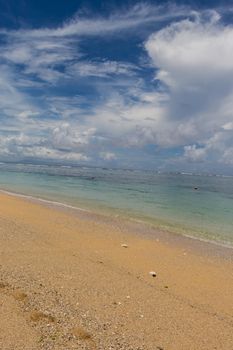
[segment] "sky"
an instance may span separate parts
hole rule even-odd
[[[68,164],[126,168],[152,169],[162,171],[184,171],[217,173],[233,175],[233,2],[229,1],[149,1],[53,0],[0,0],[0,161]]]

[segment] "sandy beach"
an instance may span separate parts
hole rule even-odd
[[[110,220],[98,220],[93,216],[62,209],[25,199],[0,193],[0,350],[69,349],[186,350],[194,350],[233,349],[233,250],[186,239],[170,239],[160,234],[155,238],[138,234],[124,226],[118,218],[117,224]],[[149,272],[153,271],[157,274],[154,278]]]

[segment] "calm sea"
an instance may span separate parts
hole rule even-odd
[[[160,174],[150,171],[104,169],[104,168],[70,167],[58,166],[11,164],[0,164],[0,188],[9,191],[29,195],[63,203],[85,209],[106,213],[110,215],[121,215],[125,217],[147,222],[160,228],[195,237],[233,245],[233,177],[193,175],[189,174]]]

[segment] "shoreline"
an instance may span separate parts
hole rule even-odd
[[[148,222],[136,218],[128,217],[124,217],[119,214],[96,212],[94,210],[85,208],[77,207],[69,204],[51,200],[31,195],[8,191],[9,190],[0,189],[0,193],[15,197],[21,198],[27,201],[40,204],[49,207],[63,211],[66,211],[72,213],[80,218],[85,218],[91,221],[98,221],[101,223],[111,223],[117,227],[120,222],[122,223],[121,228],[122,229],[129,234],[135,234],[141,236],[146,239],[159,240],[169,244],[177,244],[205,255],[209,255],[215,257],[221,257],[225,259],[233,260],[233,245],[229,242],[225,242],[210,240],[200,237],[183,233],[179,233],[175,231],[169,231],[169,229],[162,229]]]
[[[157,349],[170,350],[210,350],[217,349],[233,350],[233,332],[232,315],[233,265],[231,260],[218,253],[212,254],[212,249],[206,249],[207,245],[190,239],[166,239],[163,232],[161,238],[154,239],[140,231],[142,226],[133,224],[126,228],[125,222],[116,217],[114,221],[91,213],[81,212],[56,206],[1,193],[0,202],[0,348],[6,350],[59,350],[72,349],[101,350],[153,350]]]

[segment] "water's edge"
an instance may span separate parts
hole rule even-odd
[[[132,171],[94,168],[90,169],[85,167],[66,168],[55,166],[50,167],[29,165],[21,165],[7,166],[4,164],[0,166],[0,189],[62,204],[71,207],[78,208],[111,217],[118,216],[132,222],[143,223],[158,230],[171,232],[178,235],[188,236],[205,241],[212,241],[222,245],[233,246],[233,178],[221,178],[213,176],[205,176],[174,174],[161,174],[144,171]]]
[[[107,223],[112,222],[117,226],[118,222],[123,221],[127,232],[138,234],[142,237],[154,240],[163,239],[161,240],[184,244],[189,247],[197,244],[197,247],[201,248],[204,253],[206,248],[212,250],[214,256],[217,248],[217,256],[229,258],[229,255],[232,260],[233,246],[232,242],[224,242],[211,240],[185,233],[172,231],[169,228],[163,229],[146,221],[130,217],[121,216],[117,214],[101,213],[88,209],[70,205],[68,204],[39,197],[6,190],[0,188],[0,193],[15,197],[21,198],[25,200],[33,202],[56,209],[72,211],[74,213],[87,214],[86,219],[93,221],[99,220],[105,223],[107,218]],[[220,250],[221,254],[218,254]],[[226,256],[225,256],[225,252],[227,252]]]

